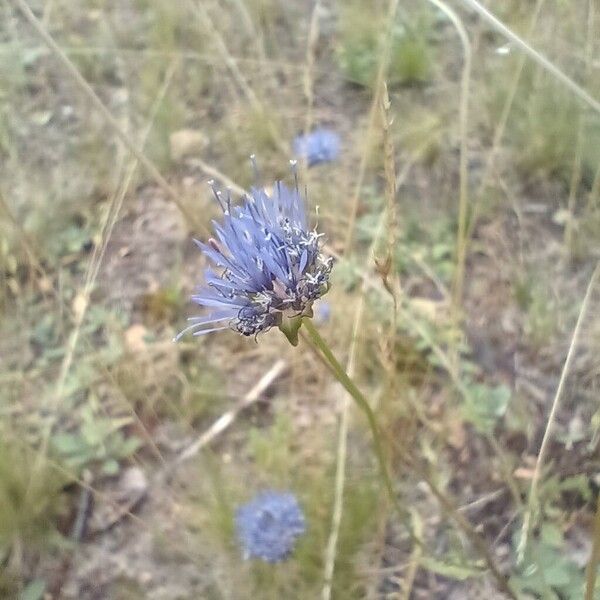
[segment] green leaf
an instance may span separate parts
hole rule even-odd
[[[102,466],[102,470],[104,474],[109,476],[116,475],[119,471],[119,464],[115,459],[106,460]]]
[[[583,586],[583,573],[577,566],[565,553],[563,542],[557,545],[559,532],[552,526],[545,524],[542,530],[542,539],[534,543],[527,553],[525,562],[521,567],[521,573],[511,577],[511,581],[522,594],[533,594],[544,600],[557,600],[561,598],[581,598]],[[544,539],[548,538],[550,543]]]
[[[511,396],[511,392],[506,386],[502,385],[494,387],[490,387],[486,385],[474,383],[468,386],[469,395],[465,399],[462,406],[463,417],[481,431],[487,433],[491,433],[496,423],[506,412]]]
[[[139,437],[132,436],[123,441],[119,448],[118,454],[120,458],[126,458],[130,456],[136,452],[143,445],[143,441]]]
[[[431,557],[422,557],[420,561],[421,566],[426,569],[442,576],[461,581],[474,577],[481,576],[483,572],[483,564],[465,564],[461,565],[455,564],[451,564],[439,561]]]
[[[102,443],[107,438],[110,433],[110,421],[103,419],[84,423],[81,428],[81,434],[89,446],[96,446]]]
[[[20,600],[41,600],[45,591],[46,587],[46,582],[40,579],[36,579],[29,583],[21,593]]]
[[[298,333],[300,328],[302,324],[302,316],[296,316],[292,318],[289,318],[284,315],[281,322],[279,326],[280,331],[282,331],[292,346],[298,346]],[[312,316],[312,309],[311,311],[311,315],[306,316]]]
[[[66,455],[71,455],[83,452],[87,449],[87,445],[83,439],[78,435],[67,433],[53,435],[52,444],[59,453]]]
[[[561,530],[558,526],[553,523],[544,523],[541,529],[541,542],[549,546],[557,548],[561,547],[563,543],[563,535]]]

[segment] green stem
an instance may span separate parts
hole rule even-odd
[[[402,519],[407,518],[407,512],[402,508],[394,491],[392,481],[386,463],[385,457],[381,443],[381,435],[373,412],[367,400],[347,374],[313,324],[311,318],[304,318],[303,323],[311,343],[319,352],[325,364],[335,377],[343,386],[366,416],[371,432],[376,456],[384,483],[389,496]]]
[[[389,496],[400,516],[406,523],[410,523],[410,515],[401,505],[393,489],[392,481],[387,467],[381,441],[381,435],[373,412],[367,400],[347,374],[313,324],[311,318],[304,318],[302,322],[310,342],[323,362],[351,396],[361,410],[365,413],[372,434],[375,452],[383,479]],[[517,597],[500,571],[496,566],[492,556],[484,542],[470,523],[457,510],[437,487],[425,471],[413,465],[416,470],[425,481],[445,512],[450,516],[465,533],[483,557],[500,588],[510,599],[517,600]],[[418,545],[422,547],[422,542],[409,527],[410,538]]]

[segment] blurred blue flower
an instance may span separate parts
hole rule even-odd
[[[326,323],[330,320],[331,316],[331,307],[329,303],[325,301],[320,301],[315,305],[314,312],[314,319],[317,324],[322,324]]]
[[[304,515],[293,493],[285,493],[273,491],[265,491],[256,496],[252,501],[244,505],[237,510],[235,522],[238,537],[244,552],[244,558],[256,558],[271,563],[279,562],[287,558],[293,549],[297,538],[305,532],[306,527]]]
[[[309,133],[298,135],[293,142],[293,147],[295,155],[299,158],[306,158],[309,167],[325,162],[333,161],[338,157],[340,150],[340,138],[338,134],[332,130],[324,128],[318,128]]]
[[[191,298],[198,304],[213,310],[208,316],[190,318],[192,324],[177,336],[176,340],[189,331],[194,331],[194,335],[201,335],[230,327],[246,336],[255,335],[276,326],[284,331],[292,343],[297,343],[297,332],[302,316],[312,316],[312,303],[327,292],[332,260],[321,251],[321,235],[315,229],[309,230],[297,182],[295,188],[290,189],[278,181],[270,197],[263,189],[252,188],[251,197],[244,197],[241,206],[232,206],[230,193],[225,196],[213,186],[213,192],[223,211],[223,223],[213,222],[216,239],[210,238],[206,244],[196,240],[198,246],[217,268],[217,273],[211,268],[206,271],[206,285]],[[296,328],[295,334],[287,335],[292,322]]]

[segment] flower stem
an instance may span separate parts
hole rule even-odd
[[[379,466],[380,472],[390,499],[397,510],[401,518],[407,518],[407,511],[402,508],[394,491],[392,481],[387,466],[381,442],[381,434],[374,414],[368,402],[362,393],[348,375],[316,328],[310,318],[303,318],[303,324],[311,344],[317,349],[324,363],[338,381],[343,386],[366,416],[372,435],[375,453]]]
[[[410,513],[403,508],[394,492],[381,443],[381,435],[373,412],[367,400],[347,374],[313,324],[310,318],[303,318],[304,329],[311,344],[323,362],[334,376],[343,386],[366,416],[372,434],[375,452],[379,465],[382,478],[389,496],[400,517],[408,525],[410,521]],[[512,600],[518,600],[505,577],[496,566],[492,555],[488,548],[475,529],[463,515],[454,507],[452,503],[437,486],[425,470],[420,468],[416,464],[412,464],[413,469],[425,480],[433,494],[437,499],[444,512],[449,516],[468,537],[476,549],[480,552],[497,582],[500,589]],[[409,527],[408,532],[413,542],[419,546],[424,547],[420,537]]]

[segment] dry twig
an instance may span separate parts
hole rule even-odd
[[[241,412],[259,399],[269,386],[284,372],[287,367],[286,363],[282,358],[274,364],[248,392],[236,406],[222,415],[192,444],[181,453],[176,459],[175,464],[179,464],[197,455],[199,451],[205,447],[232,424]]]

